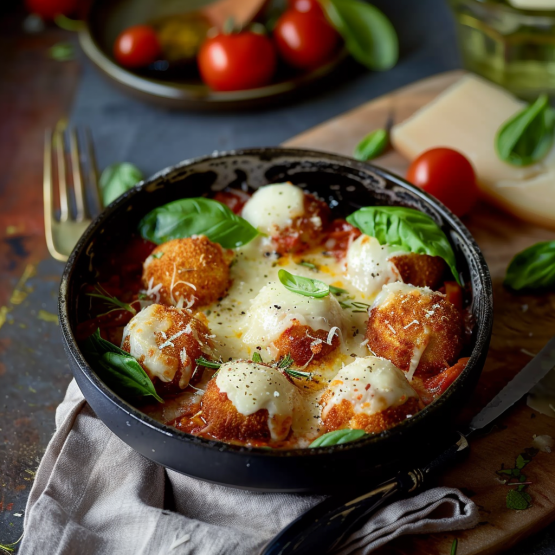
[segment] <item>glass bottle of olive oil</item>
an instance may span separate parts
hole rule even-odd
[[[466,68],[491,80],[506,88],[518,96],[528,100],[537,98],[540,93],[547,93],[555,100],[555,0],[449,0],[457,21],[458,38],[464,64]]]

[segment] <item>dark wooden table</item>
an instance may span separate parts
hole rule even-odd
[[[68,40],[68,34],[54,27],[37,34],[26,34],[22,28],[24,14],[16,8],[0,15],[0,450],[0,544],[8,544],[16,541],[22,534],[24,509],[40,459],[54,430],[54,415],[56,407],[62,399],[71,375],[63,349],[56,317],[58,285],[63,266],[49,258],[44,239],[42,192],[42,153],[44,130],[55,125],[58,119],[69,112],[79,80],[80,68],[77,61],[58,62],[48,57],[48,48],[59,42]],[[514,555],[545,555],[555,553],[555,530],[553,526],[535,538],[528,541],[514,551]]]

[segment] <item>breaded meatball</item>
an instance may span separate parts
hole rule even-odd
[[[188,238],[171,240],[156,247],[150,256],[144,262],[142,280],[149,296],[156,297],[156,301],[169,305],[177,305],[180,301],[190,308],[211,304],[224,296],[230,284],[229,269],[232,258],[231,251],[224,251],[220,245],[212,242],[205,235]]]
[[[209,356],[212,350],[212,345],[207,326],[183,310],[158,304],[153,304],[136,314],[126,326],[123,333],[122,349],[131,354],[139,362],[153,382],[159,394],[175,394],[185,389],[191,380],[196,383],[202,375],[202,367],[197,367],[195,360],[202,356]]]
[[[206,422],[206,426],[202,432],[221,440],[251,441],[280,441],[286,439],[290,432],[293,416],[298,400],[298,391],[289,378],[279,369],[250,361],[238,361],[222,364],[216,376],[209,382],[201,401],[202,419]]]
[[[274,347],[277,349],[276,359],[282,358],[289,355],[297,366],[301,366],[320,361],[338,348],[340,344],[340,338],[335,332],[328,344],[328,337],[329,333],[324,330],[315,330],[308,326],[299,324],[292,326],[284,331],[274,343]]]
[[[361,429],[369,433],[377,433],[396,425],[420,410],[421,406],[418,396],[406,379],[404,373],[387,360],[377,357],[359,358],[339,371],[320,400],[322,407],[322,421],[326,430],[331,431],[344,428]]]
[[[263,287],[252,301],[241,327],[243,332],[242,340],[244,344],[252,348],[268,348],[274,359],[290,354],[297,365],[305,365],[313,355],[315,359],[321,359],[339,346],[343,326],[343,310],[335,297],[331,294],[322,298],[307,297],[287,290],[280,282],[273,282]],[[329,346],[327,343],[328,337],[333,330]]]
[[[411,253],[391,257],[389,260],[396,266],[403,282],[419,287],[427,287],[433,289],[437,289],[442,282],[446,267],[444,260],[440,257],[436,256],[431,256],[424,254]]]
[[[326,203],[290,183],[280,183],[266,186],[258,189],[243,207],[242,216],[258,230],[271,237],[274,248],[281,253],[295,252],[300,253],[320,243],[323,237],[324,230],[329,220],[330,210]]]
[[[464,328],[462,315],[443,295],[426,288],[420,288],[401,283],[394,283],[385,286],[375,300],[370,310],[366,334],[368,348],[375,354],[391,361],[399,368],[407,373],[410,380],[415,373],[422,377],[435,374],[452,365],[456,360],[463,346]]]

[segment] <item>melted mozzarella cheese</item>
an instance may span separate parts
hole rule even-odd
[[[278,231],[291,225],[293,219],[304,214],[304,206],[305,194],[301,189],[289,183],[284,183],[265,186],[257,190],[245,205],[242,211],[242,217],[260,231],[269,235],[275,235]]]
[[[130,355],[139,360],[150,374],[164,382],[172,382],[178,367],[178,361],[173,357],[167,356],[159,347],[156,340],[158,335],[164,336],[173,323],[167,315],[160,311],[160,305],[151,305],[134,316],[126,326],[123,333],[123,341],[129,337]]]
[[[335,297],[331,294],[322,298],[307,297],[287,290],[280,282],[275,282],[263,287],[254,299],[247,313],[242,327],[245,331],[243,341],[245,345],[267,347],[274,341],[287,329],[295,324],[310,326],[313,330],[324,330],[328,332],[334,328],[343,329],[343,310]]]
[[[395,282],[384,285],[380,292],[376,297],[371,308],[378,307],[383,307],[393,301],[396,296],[401,295],[413,294],[418,295],[420,294],[429,296],[435,292],[427,287],[419,287],[399,282]],[[442,293],[435,293],[440,295]]]
[[[367,296],[371,297],[378,293],[385,284],[397,281],[403,281],[396,267],[389,259],[394,255],[408,254],[403,251],[395,250],[388,245],[381,245],[377,239],[363,234],[350,244],[346,256],[345,267],[346,275],[353,286]]]
[[[283,440],[287,436],[290,425],[284,427],[283,423],[288,420],[292,422],[293,416],[298,400],[298,393],[296,388],[278,369],[254,363],[240,362],[229,362],[221,366],[216,377],[216,384],[221,392],[226,394],[238,412],[246,416],[253,414],[262,409],[266,409],[268,413],[268,425],[273,441]]]
[[[403,372],[388,360],[378,357],[369,356],[362,358],[356,358],[355,361],[341,369],[329,386],[329,390],[332,394],[322,412],[324,419],[332,407],[346,400],[352,405],[355,413],[362,413],[371,415],[402,404],[410,397],[418,398],[417,394],[407,381]]]

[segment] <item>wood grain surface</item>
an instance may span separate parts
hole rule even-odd
[[[521,402],[504,417],[492,433],[475,441],[468,459],[442,476],[439,484],[461,489],[474,500],[480,509],[481,521],[476,528],[461,532],[400,538],[377,552],[381,555],[392,554],[449,554],[454,538],[458,538],[457,555],[485,555],[504,552],[511,546],[555,520],[555,453],[539,453],[525,469],[530,484],[528,491],[532,497],[532,506],[526,511],[509,510],[504,502],[509,487],[499,482],[496,471],[503,467],[513,468],[517,455],[532,445],[533,435],[549,434],[555,437],[555,419],[536,413]],[[466,419],[483,407],[530,359],[530,353],[537,353],[555,332],[555,295],[516,295],[505,289],[502,284],[507,264],[517,252],[538,241],[555,239],[555,233],[523,222],[482,202],[464,221],[483,251],[493,279],[495,316],[492,340],[486,364],[480,381],[462,416]],[[299,135],[283,145],[327,151],[350,156],[359,140],[372,130],[385,127],[390,117],[395,122],[403,121],[463,75],[463,71],[453,71],[426,79],[375,100]],[[403,176],[409,162],[391,150],[372,162]]]

